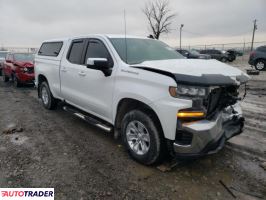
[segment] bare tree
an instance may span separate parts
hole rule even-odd
[[[146,16],[148,20],[149,24],[150,27],[153,33],[154,38],[159,39],[160,35],[163,33],[169,33],[170,31],[170,29],[169,29],[173,19],[176,15],[172,13],[169,5],[169,1],[167,0],[155,0],[155,1],[147,3],[144,9],[143,8],[143,12]]]

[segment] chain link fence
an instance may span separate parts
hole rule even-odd
[[[37,47],[0,47],[0,51],[7,51],[12,52],[27,53],[37,53],[38,49]]]
[[[226,50],[231,49],[235,49],[240,51],[244,53],[245,54],[250,53],[251,49],[251,42],[244,42],[240,43],[232,43],[214,44],[209,44],[195,45],[191,45],[185,46],[187,45],[182,46],[182,49],[187,49],[189,50],[194,49],[198,50],[211,49]],[[12,52],[22,52],[33,53],[37,53],[38,49],[37,47],[0,47],[0,51],[6,50]],[[253,46],[253,50],[254,49],[260,46],[266,45],[266,41],[262,41],[258,42],[254,42]]]
[[[215,44],[210,44],[196,45],[182,46],[182,49],[187,49],[189,50],[194,49],[198,50],[211,49],[226,50],[231,49],[235,49],[241,51],[245,54],[250,52],[251,50],[251,42],[244,42],[240,43],[233,43]],[[253,46],[253,50],[254,49],[260,46],[266,45],[266,41],[262,41],[258,42],[254,42]]]

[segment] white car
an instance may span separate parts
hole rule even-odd
[[[121,136],[123,141],[131,156],[137,161],[147,165],[157,163],[163,159],[166,153],[178,156],[192,157],[215,153],[223,147],[226,140],[242,132],[244,121],[238,102],[241,98],[242,90],[249,78],[244,72],[215,60],[192,60],[186,59],[169,46],[158,40],[132,36],[106,35],[88,35],[88,36],[49,40],[44,42],[35,58],[35,77],[39,95],[45,108],[54,110],[58,101],[65,101],[64,109],[94,125],[107,131],[113,131],[116,137]]]

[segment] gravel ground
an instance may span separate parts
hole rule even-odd
[[[263,116],[265,107],[265,91],[260,88],[265,88],[264,79],[260,76],[253,79],[249,87],[257,88],[249,93],[243,105],[247,118],[247,128],[243,134],[237,137],[236,142],[232,142],[220,152],[214,155],[192,161],[175,162],[176,166],[165,172],[161,172],[169,166],[169,161],[158,167],[149,167],[143,166],[133,161],[119,142],[114,140],[112,134],[108,134],[63,111],[61,107],[54,111],[46,111],[38,100],[36,90],[31,87],[15,89],[11,83],[5,84],[0,81],[0,187],[55,187],[56,199],[78,200],[93,199],[195,199],[201,200],[226,199],[235,199],[220,182],[225,184],[237,199],[266,199],[266,172],[260,165],[266,160],[263,156],[265,152],[256,150],[259,148],[245,148],[243,141],[255,141],[254,146],[260,143],[265,144],[265,116]],[[12,132],[7,132],[11,129],[17,129]],[[239,65],[241,59],[234,64]]]

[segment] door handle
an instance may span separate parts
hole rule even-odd
[[[67,69],[66,68],[62,68],[61,71],[63,72],[67,72]]]
[[[80,76],[86,76],[86,73],[82,71],[78,73]]]

